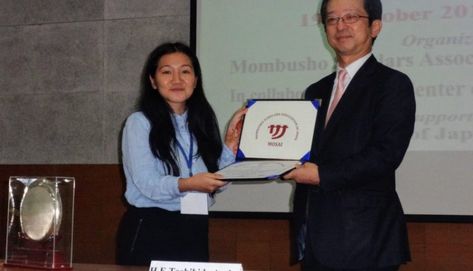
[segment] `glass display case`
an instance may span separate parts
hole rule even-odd
[[[9,178],[9,190],[7,228],[7,235],[4,266],[19,266],[46,269],[72,269],[72,252],[74,205],[75,181],[74,177],[37,177],[15,176]]]

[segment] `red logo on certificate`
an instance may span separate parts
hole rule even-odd
[[[268,126],[269,132],[271,135],[271,139],[277,139],[283,137],[286,132],[288,125],[280,125],[272,124]]]
[[[299,132],[299,126],[295,118],[289,114],[285,113],[274,113],[264,117],[263,117],[256,129],[255,138],[261,144],[271,147],[284,148],[288,148],[294,144],[294,142],[298,140]]]

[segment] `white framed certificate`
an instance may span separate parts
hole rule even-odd
[[[249,100],[247,104],[248,110],[244,119],[240,141],[238,149],[236,162],[217,172],[223,176],[225,180],[238,181],[246,181],[254,179],[275,179],[294,168],[296,164],[309,160],[317,114],[320,104],[319,100]]]

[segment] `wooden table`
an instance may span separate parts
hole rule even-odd
[[[95,264],[73,263],[73,267],[72,271],[148,271],[150,267],[146,266],[123,266],[115,265]],[[0,261],[0,271],[32,271],[36,270],[40,271],[51,270],[49,269],[38,269],[34,268],[18,267],[4,266],[2,261]],[[60,269],[54,269],[57,270],[62,270]]]

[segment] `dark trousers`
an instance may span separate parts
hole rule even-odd
[[[399,265],[394,266],[380,267],[374,268],[352,269],[336,269],[325,266],[318,261],[313,255],[312,248],[310,244],[310,242],[306,242],[306,249],[303,261],[302,262],[302,271],[398,271],[400,267]]]
[[[192,261],[207,262],[209,259],[208,244],[208,216],[204,215],[183,215],[178,212],[172,212],[158,208],[143,208],[129,207],[122,219],[117,235],[117,263],[123,265],[144,265],[148,266],[152,260],[185,261]]]
[[[393,266],[378,268],[355,269],[335,269],[324,266],[318,262],[306,263],[305,260],[302,264],[302,270],[305,271],[398,271],[400,266]]]

